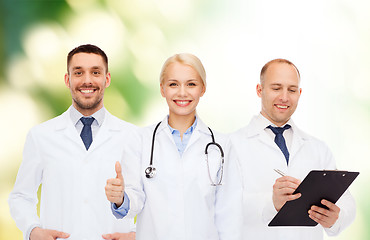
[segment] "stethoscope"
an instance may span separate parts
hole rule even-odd
[[[222,148],[219,144],[215,142],[214,135],[211,129],[208,127],[209,130],[211,134],[212,140],[212,142],[208,143],[205,148],[205,151],[207,166],[209,178],[211,182],[211,185],[214,186],[222,185],[223,170],[224,162],[224,153]],[[208,156],[208,149],[210,145],[214,145],[219,149],[221,157],[220,178],[218,182],[214,182],[211,176],[209,165]],[[160,121],[156,126],[153,132],[152,140],[151,153],[150,160],[150,164],[145,170],[145,174],[147,178],[151,178],[155,177],[156,173],[156,169],[153,165],[153,156],[154,148],[155,136],[158,128],[161,123]]]

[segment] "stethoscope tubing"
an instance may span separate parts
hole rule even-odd
[[[208,143],[205,148],[206,161],[207,163],[208,173],[211,183],[212,186],[216,186],[221,185],[223,174],[224,156],[224,152],[220,144],[216,143],[215,140],[214,135],[212,130],[208,127],[209,130],[211,134],[212,142]],[[208,147],[212,145],[215,145],[220,150],[221,160],[221,166],[220,170],[221,172],[221,176],[219,182],[217,183],[214,182],[211,177],[208,159]],[[153,132],[152,141],[151,151],[150,162],[149,166],[145,169],[145,174],[147,178],[152,178],[154,177],[156,173],[156,169],[153,165],[153,161],[155,137],[157,130],[159,126],[162,122],[159,122],[156,126]]]

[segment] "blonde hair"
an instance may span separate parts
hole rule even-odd
[[[206,73],[204,67],[199,58],[198,59],[195,55],[188,53],[180,53],[172,56],[167,59],[163,65],[162,68],[160,75],[160,83],[162,84],[163,82],[167,67],[171,64],[176,62],[190,66],[198,73],[205,87],[206,87]]]

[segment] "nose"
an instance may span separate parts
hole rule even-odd
[[[289,90],[285,89],[281,92],[280,99],[282,102],[287,102],[288,100],[288,91]]]
[[[187,96],[186,86],[182,85],[181,85],[179,89],[179,92],[178,93],[180,97],[184,97]]]
[[[84,74],[83,81],[84,84],[87,85],[91,85],[92,83],[92,75],[88,73],[89,74]]]

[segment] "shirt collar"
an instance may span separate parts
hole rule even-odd
[[[186,130],[185,134],[192,133],[195,128],[197,124],[197,116],[195,116],[195,120],[193,124]],[[168,127],[169,127],[171,134],[174,134],[175,131],[179,131],[178,130],[171,127],[168,122],[168,117],[169,117],[168,115],[166,119],[167,123],[166,121]]]
[[[273,127],[277,127],[276,125],[272,123],[265,117],[260,113],[259,114],[257,117],[257,121],[259,128],[263,129],[267,128],[270,124]],[[283,127],[287,124],[288,124],[292,126],[293,125],[293,121],[290,119],[292,118],[290,118],[287,123],[282,126],[280,127]]]
[[[81,117],[89,117],[91,116],[85,116],[81,113],[72,105],[70,108],[70,116],[73,124],[74,124],[75,127]],[[92,116],[90,117],[94,117],[96,121],[100,128],[104,120],[105,116],[105,108],[104,106],[96,112],[91,115]]]

